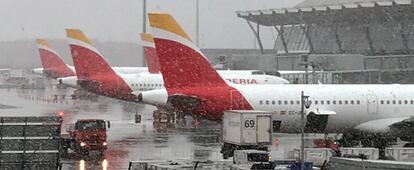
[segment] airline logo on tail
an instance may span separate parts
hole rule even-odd
[[[56,51],[52,49],[46,39],[37,39],[37,43],[40,57],[43,69],[45,73],[54,78],[63,77],[74,76],[75,74],[73,70],[68,67],[60,57],[60,56]]]
[[[155,47],[154,40],[152,35],[148,33],[141,33],[141,37],[142,43],[144,50],[145,57],[148,67],[148,69],[149,73],[154,74],[156,74],[160,72],[160,68],[157,53]]]
[[[81,30],[77,29],[66,29],[67,36],[69,39],[70,50],[71,50],[73,61],[75,65],[76,69],[76,73],[79,79],[87,79],[94,75],[97,75],[102,73],[111,72],[113,68],[108,68],[107,63],[99,52],[96,48],[92,46],[92,43]]]
[[[69,43],[73,61],[75,65],[77,75],[82,87],[86,89],[95,93],[118,98],[125,98],[128,94],[132,92],[131,88],[127,85],[123,79],[118,75],[105,60],[95,47],[92,46],[92,43],[81,30],[77,29],[66,29],[66,32],[69,39]]]
[[[163,13],[149,13],[148,15],[153,34],[157,52],[166,90],[168,96],[168,100],[159,100],[166,101],[178,109],[206,116],[215,119],[220,119],[224,110],[236,109],[237,110],[251,110],[252,107],[238,90],[227,84],[210,64],[207,59],[198,48],[194,45],[189,37],[170,14]],[[143,92],[138,98],[145,102],[146,97],[151,98],[152,94]],[[158,93],[157,96],[163,96]]]
[[[216,70],[212,68],[206,57],[202,53],[193,43],[189,37],[171,15],[163,13],[149,13],[148,16],[150,21],[150,25],[153,33],[160,64],[166,88],[178,88],[202,86],[215,86],[220,85],[227,86],[226,82],[217,74]],[[181,62],[176,62],[178,60]]]

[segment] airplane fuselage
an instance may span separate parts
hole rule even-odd
[[[274,118],[281,121],[281,127],[293,127],[297,129],[300,127],[301,95],[302,90],[312,103],[310,107],[307,111],[308,114],[313,112],[317,115],[323,115],[328,116],[326,130],[335,132],[339,129],[346,129],[367,121],[377,119],[397,117],[414,116],[414,85],[287,85],[283,86],[277,85],[268,85],[240,86],[234,85],[251,105],[254,110],[261,110],[274,112]],[[289,128],[285,128],[281,130],[289,130]]]
[[[142,93],[143,102],[150,104],[157,105],[167,104],[168,97],[177,94],[189,96],[196,96],[200,101],[196,108],[189,110],[193,113],[201,115],[206,115],[215,119],[220,119],[225,110],[253,110],[268,111],[273,113],[273,120],[282,122],[280,132],[298,132],[300,127],[301,112],[301,92],[308,96],[312,104],[306,111],[308,118],[311,114],[317,117],[319,123],[323,129],[314,128],[319,131],[330,132],[337,132],[371,120],[388,118],[407,117],[414,116],[414,85],[292,85],[248,85],[244,86],[236,84],[229,84],[229,88],[210,88],[211,93],[206,93],[203,87],[181,90],[175,93],[173,89],[151,91]]]

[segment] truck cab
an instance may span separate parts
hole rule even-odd
[[[107,133],[106,135],[107,128],[110,128],[110,122],[100,119],[81,119],[77,120],[75,124],[69,127],[69,138],[67,141],[67,147],[73,149],[77,154],[84,155],[88,155],[90,151],[97,151],[102,154],[107,148],[108,143],[107,142]]]

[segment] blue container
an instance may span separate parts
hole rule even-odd
[[[290,165],[290,169],[293,170],[301,170],[301,162],[299,161],[296,162]],[[313,162],[311,162],[305,161],[304,164],[305,165],[304,170],[312,170],[313,168]]]

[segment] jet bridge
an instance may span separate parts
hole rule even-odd
[[[11,169],[30,169],[55,170],[60,167],[60,161],[59,152],[60,144],[61,118],[54,116],[49,116],[45,117],[0,117],[0,170]]]

